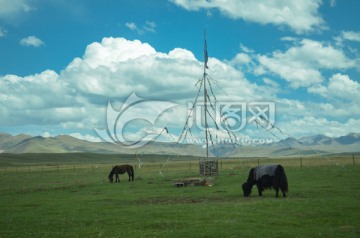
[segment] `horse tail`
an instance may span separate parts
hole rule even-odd
[[[279,184],[283,191],[288,192],[288,183],[284,168],[280,165],[278,165],[278,168],[277,168],[279,172],[280,179]]]
[[[114,173],[115,167],[113,167],[108,176],[109,180],[110,179],[113,177]]]

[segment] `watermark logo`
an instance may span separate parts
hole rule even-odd
[[[268,129],[272,128],[275,123],[275,102],[253,102],[248,104],[248,108],[249,112],[251,115],[248,120],[248,123],[253,123],[253,122],[264,125],[265,128]]]
[[[274,139],[262,138],[248,138],[236,137],[231,139],[229,138],[221,138],[217,137],[213,142],[214,145],[224,145],[229,144],[233,145],[235,144],[245,146],[249,146],[268,145],[274,143]],[[196,144],[203,145],[207,142],[206,141],[205,139],[197,138],[188,138],[185,140],[187,144]]]
[[[130,139],[126,138],[125,133],[127,127],[131,127],[132,122],[137,124],[137,128],[140,125],[147,125],[154,126],[157,119],[161,116],[163,112],[177,105],[176,103],[161,101],[147,101],[133,93],[133,94],[129,96],[123,104],[120,111],[115,111],[110,102],[108,104],[106,112],[107,129],[95,129],[96,133],[105,141],[125,146],[131,148],[138,148],[148,143],[155,138],[158,134],[151,130],[147,130],[145,126],[142,131],[142,135],[137,135],[140,137],[135,139],[134,138]]]
[[[190,126],[195,126],[199,129],[203,130],[207,127],[215,127],[220,130],[227,130],[233,132],[239,132],[248,124],[253,124],[260,125],[268,130],[275,124],[275,102],[252,102],[248,103],[244,102],[219,102],[215,105],[208,103],[206,108],[207,112],[205,114],[205,104],[199,101],[196,105],[189,103],[188,108],[190,119]],[[209,121],[206,126],[204,119],[206,115]]]
[[[154,140],[160,135],[155,129],[155,123],[160,116],[167,110],[178,105],[172,102],[148,100],[139,97],[134,93],[125,100],[119,111],[115,110],[109,101],[106,112],[106,129],[95,129],[96,133],[105,141],[121,145],[132,148],[138,148]],[[196,105],[188,103],[188,115],[187,128],[195,127],[200,130],[211,130],[213,129],[235,133],[240,131],[248,124],[255,124],[267,129],[272,128],[275,122],[275,102],[218,102],[214,105],[208,102],[205,113],[205,106],[203,102],[198,102]],[[263,144],[263,141],[254,141],[248,142],[240,141],[236,138],[238,144]],[[217,143],[221,144],[225,142],[223,139],[219,139],[216,135]],[[205,115],[208,119],[205,123]]]

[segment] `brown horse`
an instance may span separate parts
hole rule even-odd
[[[132,166],[128,164],[124,164],[126,165],[118,165],[114,166],[110,173],[108,177],[110,182],[112,183],[113,181],[113,175],[115,174],[116,179],[115,182],[120,182],[119,174],[125,174],[123,173],[127,172],[129,177],[129,182],[131,177],[132,181],[134,180],[134,170]]]

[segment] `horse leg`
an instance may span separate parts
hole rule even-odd
[[[119,182],[120,184],[119,174],[116,174],[116,182]]]
[[[133,180],[134,182],[134,172],[132,167],[130,167],[127,171],[129,178],[129,183],[131,179],[132,182]]]

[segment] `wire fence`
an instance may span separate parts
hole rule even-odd
[[[356,166],[358,163],[358,155],[352,154],[350,155],[333,156],[305,157],[283,158],[218,158],[218,168],[219,172],[226,170],[239,169],[246,169],[264,164],[280,164],[286,167],[301,167],[324,166]],[[102,173],[110,171],[115,164],[99,164],[91,163],[75,164],[62,164],[46,164],[26,165],[22,164],[18,165],[0,166],[0,173],[4,173],[17,172],[21,173],[26,172],[55,172],[66,171],[93,173],[101,172]],[[136,171],[154,171],[169,172],[176,171],[199,172],[199,163],[204,159],[195,159],[187,161],[179,161],[175,158],[171,160],[152,162],[143,161],[139,162],[135,161],[131,163]]]

